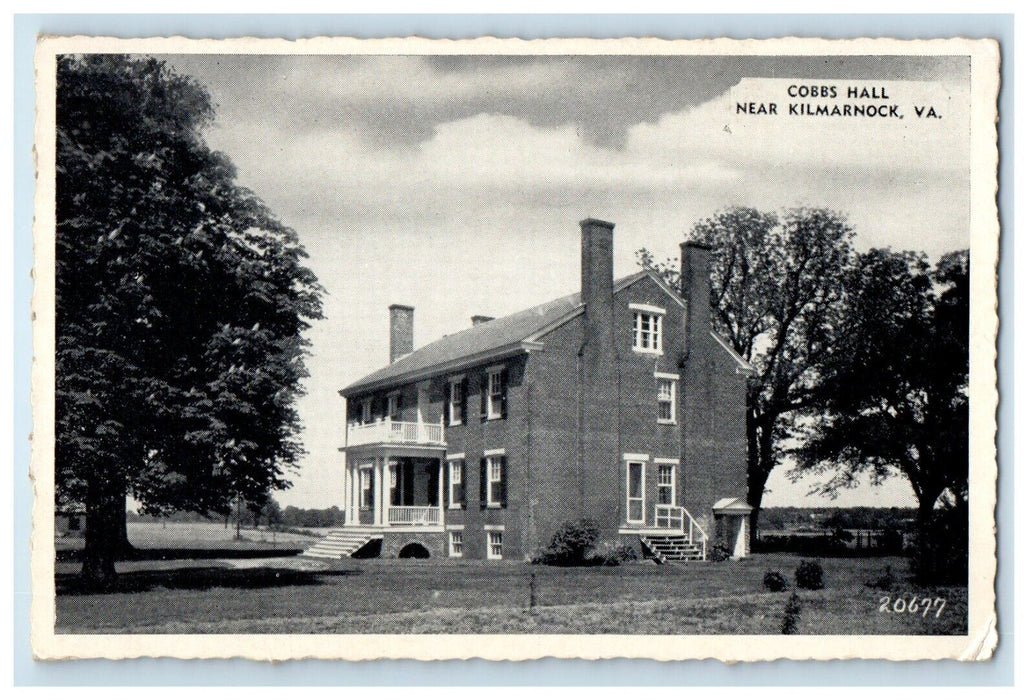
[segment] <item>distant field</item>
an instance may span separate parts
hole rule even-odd
[[[134,546],[145,549],[164,549],[207,550],[230,549],[234,550],[273,549],[277,548],[294,550],[303,549],[323,535],[322,531],[314,530],[312,536],[282,533],[261,529],[241,528],[241,540],[235,539],[235,528],[233,524],[226,528],[222,522],[175,523],[171,522],[132,522],[127,525],[128,538]],[[81,537],[67,536],[56,539],[58,551],[81,549],[83,542]]]
[[[688,566],[636,563],[617,568],[563,569],[510,562],[361,560],[343,560],[324,570],[318,561],[306,570],[298,558],[278,556],[275,548],[299,549],[313,539],[248,531],[249,540],[237,541],[219,524],[131,525],[130,538],[139,547],[155,546],[157,551],[183,551],[178,559],[142,557],[119,564],[121,593],[84,594],[77,591],[76,561],[58,561],[57,632],[62,633],[487,633],[778,634],[789,593],[764,593],[760,581],[767,570],[779,570],[791,580],[800,557],[775,554],[759,555],[745,562],[697,563]],[[906,581],[906,560],[899,558],[823,559],[828,589],[801,593],[804,600],[799,629],[802,634],[962,634],[966,632],[966,588],[915,590]],[[947,599],[941,616],[879,611],[881,595]],[[863,582],[874,579],[890,564],[898,582],[888,594],[866,587]],[[538,605],[534,613],[528,612],[530,573],[535,572]],[[202,556],[190,556],[186,550],[198,550]]]

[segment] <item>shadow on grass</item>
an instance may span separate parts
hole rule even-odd
[[[122,572],[112,587],[102,591],[86,586],[78,574],[56,574],[55,579],[57,596],[89,595],[101,593],[138,593],[159,590],[178,590],[201,591],[215,588],[238,589],[247,590],[296,586],[315,586],[324,585],[323,578],[333,576],[348,576],[360,573],[357,569],[306,571],[268,567],[239,569],[211,567]]]
[[[135,548],[118,557],[117,561],[159,561],[211,559],[245,559],[295,556],[303,551],[301,548],[283,548],[250,549],[232,548],[208,549],[182,548]],[[82,549],[57,550],[56,557],[57,562],[82,562]]]

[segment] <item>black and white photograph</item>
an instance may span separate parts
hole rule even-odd
[[[658,658],[988,658],[996,647],[995,550],[996,134],[999,46],[989,39],[933,42],[786,40],[760,42],[317,40],[111,40],[52,37],[39,41],[35,274],[33,640],[38,657],[211,656],[374,658],[632,656]]]

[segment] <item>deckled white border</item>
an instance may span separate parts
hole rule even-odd
[[[35,194],[32,400],[34,429],[30,473],[34,484],[32,564],[31,643],[36,659],[169,657],[186,658],[249,658],[269,661],[308,658],[362,660],[386,658],[523,660],[550,657],[595,659],[621,657],[669,660],[716,658],[726,661],[859,658],[903,660],[955,658],[962,660],[990,659],[997,642],[995,599],[996,406],[997,266],[999,245],[996,128],[1000,57],[997,43],[991,40],[950,39],[911,41],[892,39],[830,40],[793,38],[756,40],[566,39],[531,40],[483,38],[468,40],[318,38],[297,40],[247,38],[219,40],[168,38],[43,37],[38,43],[36,56],[37,100],[36,143],[37,189]],[[969,636],[908,636],[568,635],[55,635],[53,427],[54,423],[55,97],[56,54],[92,52],[146,53],[385,54],[644,55],[969,55],[971,59],[971,358]]]

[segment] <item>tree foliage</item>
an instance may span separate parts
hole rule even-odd
[[[59,500],[83,504],[88,514],[84,575],[101,582],[114,576],[110,550],[111,530],[125,514],[125,496],[130,493],[150,515],[179,510],[226,513],[235,497],[258,503],[271,491],[288,486],[287,473],[303,453],[294,401],[301,395],[308,320],[321,318],[320,289],[294,231],[280,223],[253,193],[238,184],[231,161],[206,147],[201,134],[214,117],[209,95],[195,80],[175,74],[159,60],[110,55],[60,56],[57,71],[56,476]]]
[[[814,404],[816,384],[839,330],[837,324],[845,297],[843,272],[851,265],[853,231],[843,215],[825,209],[799,208],[776,213],[749,208],[730,208],[695,224],[689,239],[713,246],[711,275],[713,328],[759,372],[749,380],[747,403],[748,502],[757,509],[752,519],[752,537],[757,531],[757,514],[769,475],[785,452],[785,440],[793,434],[795,415]],[[647,250],[638,252],[640,265],[658,270],[669,282],[678,285],[678,274],[673,259],[659,264]]]
[[[964,250],[946,255],[932,271],[924,255],[878,249],[862,254],[845,281],[849,292],[839,323],[842,330],[815,392],[818,400],[810,412],[800,447],[795,451],[797,474],[824,473],[831,476],[822,489],[831,494],[867,478],[877,485],[894,473],[906,476],[918,500],[918,523],[922,543],[930,540],[930,524],[936,504],[943,498],[947,506],[963,506],[968,499],[969,257]]]

